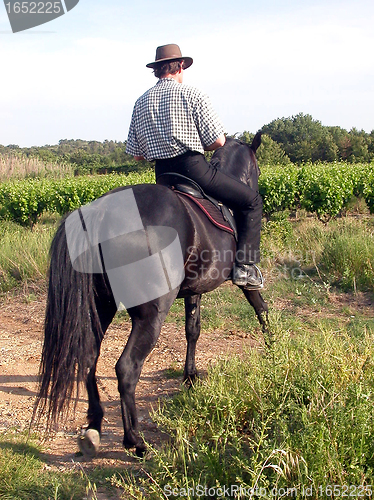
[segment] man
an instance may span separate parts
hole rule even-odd
[[[238,246],[232,278],[234,284],[250,289],[259,289],[263,286],[262,277],[255,263],[259,261],[260,232],[262,212],[262,200],[260,194],[245,184],[225,174],[211,165],[205,160],[204,151],[213,151],[223,146],[226,140],[221,122],[212,107],[209,98],[196,89],[183,84],[183,72],[192,65],[194,59],[182,56],[179,45],[169,44],[157,48],[155,61],[146,65],[154,70],[154,74],[159,80],[155,86],[150,89],[135,102],[127,143],[127,152],[134,156],[136,160],[155,160],[156,178],[164,172],[174,172],[182,174],[192,179],[200,185],[206,193],[226,204],[235,211],[238,224]]]

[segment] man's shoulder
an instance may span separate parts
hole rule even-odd
[[[149,92],[157,91],[159,89],[166,89],[170,91],[187,95],[191,95],[204,97],[204,95],[198,88],[188,85],[184,83],[180,83],[175,80],[171,78],[166,78],[164,79],[160,79],[157,84],[148,91]]]
[[[195,97],[204,98],[206,97],[204,93],[202,91],[195,87],[182,83],[180,86],[181,92],[186,95],[190,95]]]
[[[136,104],[140,103],[148,98],[148,97],[154,90],[156,86],[153,86],[147,90],[136,100]]]
[[[143,94],[138,98],[136,102],[136,106],[139,106],[145,103],[151,99],[156,99],[165,92],[171,95],[179,95],[189,100],[204,100],[208,97],[204,93],[197,88],[186,84],[177,82],[172,79],[162,79],[157,82],[157,84],[150,88]]]

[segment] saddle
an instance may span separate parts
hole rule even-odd
[[[171,172],[167,172],[157,176],[157,184],[161,184],[166,186],[176,192],[176,194],[186,197],[194,202],[214,225],[224,231],[228,232],[234,236],[237,242],[237,228],[233,213],[230,209],[219,201],[206,194],[198,183],[191,179],[181,174]]]

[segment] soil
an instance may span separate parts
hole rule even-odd
[[[0,432],[12,429],[21,431],[29,428],[33,406],[37,391],[37,380],[43,337],[43,326],[45,303],[45,296],[43,295],[32,301],[26,301],[23,296],[11,297],[0,303]],[[131,322],[114,323],[109,328],[104,339],[97,372],[99,389],[105,414],[101,447],[98,455],[90,462],[78,452],[77,437],[86,421],[87,401],[86,395],[82,392],[75,412],[43,445],[43,458],[47,468],[56,468],[66,470],[77,466],[77,462],[84,462],[84,467],[125,467],[130,464],[134,464],[135,459],[122,448],[123,429],[114,366],[123,349],[130,331]],[[157,409],[159,400],[164,400],[181,390],[182,377],[172,378],[169,373],[183,368],[186,348],[184,328],[166,322],[163,328],[156,346],[145,362],[136,393],[140,425],[147,441],[157,447],[165,437],[151,418],[152,408]],[[245,335],[234,335],[227,332],[217,331],[209,333],[202,333],[198,343],[196,362],[201,375],[210,364],[229,354],[240,354],[254,344],[254,339]]]

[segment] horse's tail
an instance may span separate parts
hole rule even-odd
[[[43,415],[47,415],[47,431],[67,412],[76,386],[76,402],[78,397],[80,383],[86,381],[87,375],[94,362],[100,341],[103,334],[95,301],[94,275],[90,273],[81,273],[74,270],[70,259],[65,232],[65,224],[63,220],[53,240],[51,247],[49,275],[49,282],[44,331],[44,340],[39,375],[39,391],[35,405],[33,420],[39,420]]]

